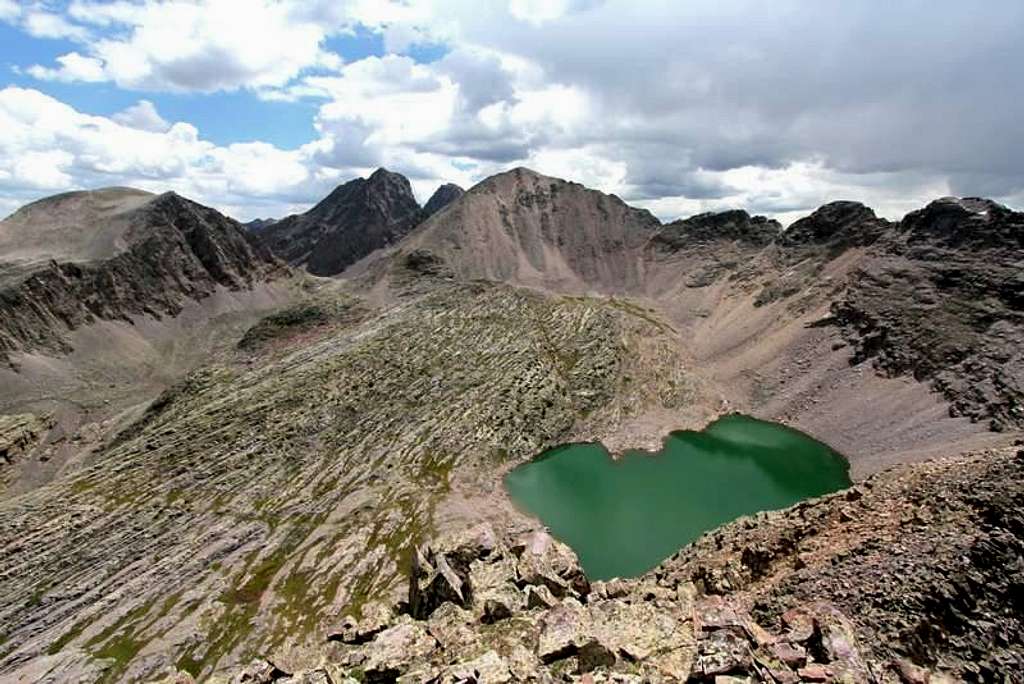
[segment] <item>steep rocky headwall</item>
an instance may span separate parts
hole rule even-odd
[[[260,229],[259,236],[277,256],[296,266],[304,266],[313,274],[324,276],[340,273],[348,266],[374,251],[398,241],[422,221],[424,215],[414,196],[409,181],[402,175],[379,169],[366,179],[355,179],[338,187],[306,213],[287,217]]]
[[[170,192],[154,198],[122,219],[127,226],[123,239],[127,246],[107,258],[84,261],[50,261],[19,277],[6,280],[0,292],[0,355],[40,349],[52,352],[67,351],[66,332],[99,319],[131,321],[131,316],[148,315],[157,317],[177,314],[186,300],[206,297],[218,287],[240,289],[285,273],[285,269],[263,246],[253,240],[231,219]]]
[[[870,359],[881,372],[892,375],[907,375],[932,384],[949,400],[951,415],[965,415],[999,429],[1024,428],[1024,215],[985,199],[940,199],[911,214],[879,240],[849,279],[844,293],[832,306],[836,321],[854,347],[854,362]]]

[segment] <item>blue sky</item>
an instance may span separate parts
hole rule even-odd
[[[85,113],[102,116],[110,116],[129,107],[142,98],[150,100],[168,121],[188,121],[196,126],[203,137],[219,145],[262,140],[286,149],[294,148],[315,138],[313,120],[317,107],[316,101],[279,102],[267,101],[244,89],[213,93],[174,93],[120,88],[113,84],[47,82],[32,77],[23,70],[35,64],[51,64],[59,56],[78,49],[76,43],[64,39],[36,38],[10,24],[0,23],[0,59],[7,71],[5,77],[8,84],[37,89],[68,104]],[[325,47],[349,61],[357,61],[369,56],[385,55],[382,35],[356,25],[350,32],[325,39]]]
[[[0,0],[0,215],[44,194],[114,184],[176,191],[244,219],[303,210],[340,183],[384,166],[408,175],[421,202],[443,181],[465,185],[520,164],[612,192],[667,219],[702,211],[741,208],[791,221],[829,200],[855,198],[894,219],[940,195],[984,195],[1018,207],[1024,200],[1024,94],[1017,66],[1024,62],[1024,3],[992,0],[984,13],[952,0],[907,0],[902,3],[726,0],[494,0],[479,3],[439,0]]]

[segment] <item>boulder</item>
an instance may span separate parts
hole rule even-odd
[[[282,670],[268,660],[262,659],[255,659],[233,676],[231,680],[231,684],[267,684],[284,679],[290,676],[288,673]]]
[[[454,682],[464,682],[468,684],[502,684],[513,680],[513,676],[508,663],[493,650],[489,650],[479,657],[452,667],[447,674]]]
[[[360,644],[368,641],[391,624],[394,619],[394,613],[389,607],[378,601],[370,601],[362,607],[362,619],[358,619],[350,615],[344,617],[341,624],[336,630],[328,632],[327,637],[328,641],[339,641],[349,644]]]
[[[378,634],[371,644],[364,647],[365,660],[361,666],[367,681],[384,681],[393,680],[403,673],[427,660],[438,646],[438,642],[430,635],[421,623],[404,622],[387,629]]]
[[[544,531],[532,532],[512,550],[518,552],[517,573],[521,584],[547,587],[556,598],[571,596],[577,598],[585,596],[590,592],[590,586],[575,554],[568,546],[559,542]]]
[[[745,672],[749,670],[752,664],[750,647],[746,639],[733,630],[723,629],[712,632],[698,642],[698,655],[693,665],[691,676],[698,679],[737,672]]]
[[[474,591],[472,578],[474,565],[479,561],[485,561],[487,565],[504,557],[504,552],[492,528],[485,523],[442,538],[426,546],[416,547],[410,572],[408,599],[408,612],[416,619],[426,619],[441,603],[450,602],[465,608],[473,605]],[[476,573],[478,579],[487,575],[478,569]],[[501,573],[511,574],[510,567]]]
[[[545,609],[554,607],[558,602],[547,586],[542,585],[538,586],[528,585],[525,591],[527,608],[531,609],[536,608],[541,608]]]
[[[537,656],[546,664],[576,655],[580,647],[591,640],[592,627],[588,613],[578,601],[572,598],[566,598],[557,606],[547,611],[540,619],[540,635],[537,648]]]

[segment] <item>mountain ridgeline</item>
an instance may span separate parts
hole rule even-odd
[[[247,234],[238,223],[216,211],[171,193],[153,195],[133,190],[116,188],[92,192],[76,192],[41,200],[25,207],[0,223],[0,359],[16,351],[68,351],[66,332],[99,320],[131,321],[136,316],[176,316],[187,302],[210,297],[217,287],[238,290],[282,276],[287,270],[264,245]]]

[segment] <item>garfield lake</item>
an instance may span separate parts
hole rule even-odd
[[[705,532],[744,515],[787,507],[804,499],[837,491],[850,485],[848,461],[826,445],[792,428],[732,413],[716,421],[702,431],[671,432],[657,453],[633,450],[614,460],[601,444],[590,443],[559,446],[512,470],[504,481],[514,503],[546,524],[554,535],[574,548],[588,577],[594,580],[635,576],[644,573]]]

